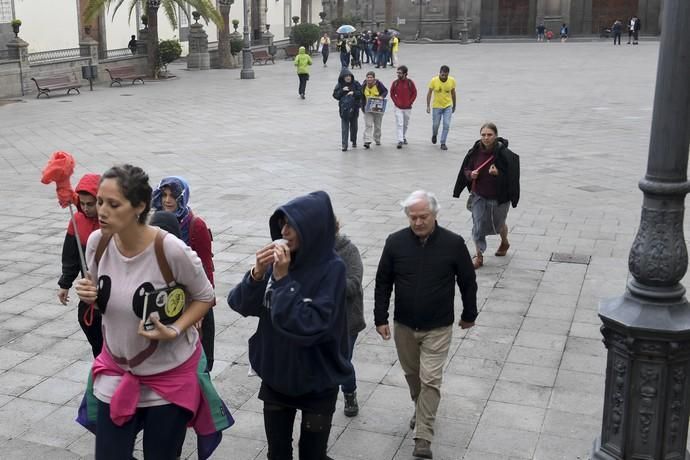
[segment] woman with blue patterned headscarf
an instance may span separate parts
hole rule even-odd
[[[195,251],[201,260],[205,272],[211,284],[215,287],[213,274],[214,270],[212,247],[212,235],[205,222],[202,218],[194,214],[188,204],[190,199],[190,189],[186,180],[178,176],[169,176],[162,179],[154,191],[152,197],[152,208],[157,211],[167,211],[175,214],[180,225],[181,238],[191,249]],[[212,308],[203,319],[201,330],[201,342],[207,358],[207,369],[209,373],[212,368],[214,359],[214,346],[215,326]]]

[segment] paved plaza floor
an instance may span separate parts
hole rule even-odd
[[[413,443],[408,423],[413,408],[393,343],[380,341],[373,326],[374,277],[385,236],[407,224],[398,204],[412,190],[423,188],[437,193],[441,204],[439,223],[469,238],[472,218],[465,208],[465,194],[457,201],[450,196],[460,164],[485,119],[494,121],[522,162],[522,199],[509,215],[511,249],[505,258],[487,257],[478,274],[480,315],[469,333],[456,328],[445,372],[433,448],[436,460],[587,459],[601,422],[605,361],[597,313],[599,299],[623,294],[627,275],[627,255],[638,224],[642,194],[637,187],[646,165],[659,42],[617,47],[599,41],[561,44],[514,43],[458,45],[401,45],[400,62],[408,65],[421,94],[412,114],[408,146],[396,150],[393,112],[384,115],[382,145],[362,150],[363,117],[360,121],[360,148],[341,153],[337,103],[331,96],[340,69],[334,53],[326,69],[315,56],[305,101],[298,98],[295,68],[289,60],[255,68],[256,80],[240,81],[238,69],[189,72],[174,64],[175,79],[119,88],[99,86],[80,95],[37,100],[32,97],[0,107],[0,186],[4,205],[0,211],[0,459],[92,458],[95,439],[74,421],[89,369],[90,349],[77,323],[75,293],[69,307],[60,306],[56,296],[62,244],[68,213],[57,206],[53,187],[40,184],[40,171],[53,150],[71,151],[78,163],[75,180],[86,172],[101,172],[115,163],[130,162],[147,170],[154,184],[164,175],[184,175],[192,185],[191,205],[213,228],[217,287],[215,384],[237,420],[212,458],[242,460],[265,458],[266,448],[257,378],[247,376],[247,340],[255,328],[255,319],[244,319],[227,307],[226,294],[253,262],[254,251],[269,241],[268,217],[278,205],[299,194],[323,188],[331,195],[338,218],[363,255],[367,329],[361,333],[355,350],[360,416],[346,419],[339,399],[328,454],[336,460],[411,460]],[[458,81],[458,105],[445,152],[430,143],[431,119],[425,112],[426,84],[444,63]],[[552,252],[583,256],[589,263],[553,262]],[[376,72],[387,86],[396,77],[394,68]],[[196,459],[194,436],[188,435],[184,455]],[[488,255],[498,247],[497,237],[490,238]],[[354,72],[362,80],[368,66]]]

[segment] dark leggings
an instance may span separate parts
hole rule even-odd
[[[267,458],[271,460],[292,460],[292,439],[293,427],[297,409],[269,403],[264,403],[264,422],[268,445],[268,453]],[[302,418],[299,443],[299,460],[325,460],[326,452],[332,420],[332,413],[322,414],[302,411]]]
[[[214,361],[214,351],[215,325],[213,308],[210,308],[204,317],[201,329],[201,342],[207,361],[206,372],[211,372]]]
[[[299,80],[299,85],[298,92],[300,95],[304,95],[305,93],[307,82],[309,78],[309,74],[298,74]]]
[[[100,354],[102,348],[103,342],[101,323],[101,312],[94,308],[93,311],[89,311],[90,307],[88,304],[80,301],[77,310],[79,324],[87,339],[92,349],[93,356],[96,357]],[[88,320],[91,324],[86,324]]]
[[[191,412],[173,404],[142,408],[138,408],[134,416],[122,426],[115,425],[110,416],[110,405],[99,401],[96,434],[96,447],[95,456],[96,460],[120,460],[132,458],[137,433],[143,429],[143,452],[146,460],[175,460],[178,455],[178,440],[185,435],[187,423],[191,417]]]

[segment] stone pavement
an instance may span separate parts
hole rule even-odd
[[[586,43],[443,45],[403,45],[400,55],[420,89],[405,150],[395,149],[393,113],[384,115],[383,146],[341,153],[337,104],[330,96],[338,74],[337,53],[325,69],[315,57],[305,101],[298,99],[294,67],[288,60],[256,68],[256,81],[239,81],[239,69],[191,73],[176,65],[177,79],[124,88],[97,87],[78,96],[32,99],[0,107],[0,185],[5,205],[0,212],[0,459],[92,457],[94,438],[73,421],[89,367],[90,350],[76,321],[75,300],[66,308],[55,299],[61,249],[68,213],[57,206],[53,188],[39,183],[40,170],[53,150],[68,150],[78,159],[76,178],[89,171],[101,172],[114,163],[129,162],[145,167],[154,183],[165,174],[181,174],[191,182],[193,207],[208,221],[213,231],[218,294],[215,383],[237,418],[214,457],[241,460],[266,458],[258,379],[247,377],[247,341],[256,323],[229,310],[223,298],[252,263],[255,250],[268,241],[267,218],[275,207],[294,196],[317,189],[329,191],[345,231],[362,251],[365,268],[365,306],[368,328],[360,335],[355,355],[361,415],[346,419],[339,401],[328,453],[337,460],[410,460],[413,443],[407,424],[413,409],[393,345],[377,338],[372,319],[375,270],[386,235],[407,224],[398,204],[412,189],[424,188],[436,192],[442,205],[439,222],[469,238],[472,223],[464,201],[450,198],[462,156],[477,137],[481,122],[492,119],[522,159],[522,200],[509,214],[511,249],[506,258],[487,257],[478,275],[480,312],[476,327],[467,332],[456,329],[447,365],[433,446],[436,460],[585,459],[600,428],[605,360],[597,313],[598,300],[623,293],[627,275],[627,255],[638,224],[642,193],[636,188],[646,166],[658,42],[613,48],[609,41]],[[424,111],[425,86],[441,64],[448,64],[459,83],[459,108],[454,117],[446,153],[430,144],[430,118]],[[588,264],[552,262],[553,252],[592,257]],[[194,458],[194,436],[189,435],[184,454]],[[396,75],[390,68],[378,72],[387,85]],[[498,245],[493,237],[488,254]]]

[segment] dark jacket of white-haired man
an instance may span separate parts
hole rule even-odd
[[[414,457],[432,458],[431,445],[434,432],[433,426],[440,399],[440,391],[444,365],[451,343],[454,318],[455,283],[460,289],[463,305],[459,326],[464,329],[472,327],[477,316],[476,296],[477,288],[475,272],[470,255],[462,237],[438,225],[436,220],[439,206],[433,194],[423,191],[412,193],[402,204],[409,221],[409,226],[389,235],[383,249],[376,276],[374,317],[377,331],[385,341],[390,339],[389,308],[391,293],[395,290],[393,333],[398,357],[406,378],[415,407],[415,414],[410,422],[411,429],[416,427]]]

